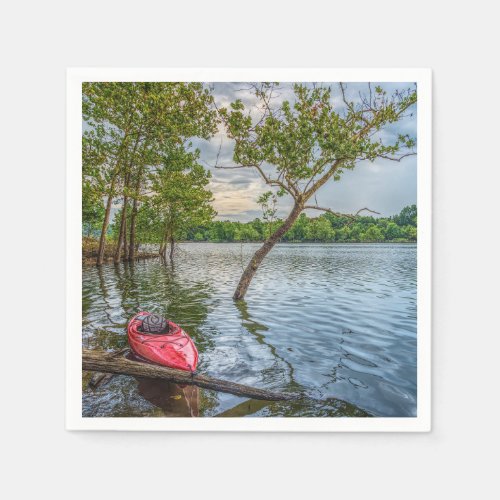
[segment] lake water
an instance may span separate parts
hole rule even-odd
[[[126,324],[139,309],[160,313],[182,326],[193,338],[200,352],[199,372],[215,377],[259,387],[283,391],[303,391],[315,399],[307,402],[262,402],[201,389],[182,389],[174,384],[117,375],[106,385],[93,389],[88,386],[88,373],[83,376],[83,416],[297,416],[380,416],[403,417],[416,415],[416,345],[417,341],[416,320],[417,247],[413,244],[280,244],[269,253],[254,279],[243,302],[233,302],[232,296],[242,270],[259,244],[236,244],[187,243],[179,245],[174,269],[154,258],[136,263],[83,268],[83,347],[112,350],[127,347]]]

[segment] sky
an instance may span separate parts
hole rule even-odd
[[[416,204],[417,196],[417,156],[409,156],[398,162],[382,159],[371,163],[367,161],[360,162],[353,170],[344,172],[340,180],[336,182],[330,181],[317,192],[317,205],[344,213],[355,213],[361,208],[367,207],[385,217],[399,213],[404,206]],[[193,146],[200,150],[200,158],[204,166],[211,171],[212,177],[209,188],[214,196],[214,207],[218,214],[216,219],[246,222],[262,216],[262,212],[256,201],[259,195],[270,190],[255,169],[222,169],[214,167],[216,163],[223,166],[235,166],[232,158],[234,145],[226,135],[221,124],[217,134],[209,141],[199,139],[193,140]],[[214,95],[218,107],[228,106],[230,102],[240,99],[256,118],[259,114],[258,102],[246,83],[212,83]],[[390,139],[400,134],[408,134],[416,138],[417,124],[416,109],[411,109],[413,116],[409,116],[390,126],[383,134],[383,139]],[[290,83],[282,83],[279,88],[273,101],[273,106],[279,106],[282,101],[287,100],[293,103],[293,91]],[[360,92],[364,93],[368,91],[367,83],[347,83],[347,96],[349,100],[357,100]],[[321,83],[332,87],[332,101],[340,111],[344,107],[338,83]],[[286,196],[279,200],[278,216],[283,217],[290,211],[292,204],[292,197]],[[379,83],[389,94],[398,89],[413,88],[413,83]],[[307,210],[308,215],[316,217],[322,213],[314,210]]]

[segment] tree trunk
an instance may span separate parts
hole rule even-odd
[[[265,257],[271,250],[274,246],[291,227],[295,221],[299,216],[303,209],[303,204],[296,202],[287,219],[283,223],[264,243],[261,248],[256,251],[246,268],[241,277],[232,299],[238,300],[243,299],[252,280],[259,266]]]
[[[138,245],[135,241],[136,233],[136,220],[138,209],[138,200],[140,192],[141,186],[141,181],[143,170],[141,167],[138,172],[135,188],[135,192],[131,217],[130,228],[130,235],[129,254],[128,256],[129,260],[134,260],[137,250]]]
[[[204,375],[192,374],[187,371],[178,370],[154,364],[132,360],[125,357],[126,352],[111,353],[102,351],[84,349],[82,355],[82,366],[83,370],[111,373],[168,380],[178,384],[195,385],[202,388],[215,390],[241,396],[264,400],[296,400],[308,397],[298,393],[286,393],[257,388],[214,378]]]
[[[105,241],[106,233],[108,228],[111,208],[113,199],[116,176],[113,176],[112,180],[109,194],[106,206],[105,215],[103,222],[98,250],[96,263],[98,266],[103,264],[104,260]]]
[[[129,240],[130,238],[128,259],[132,261],[135,259],[136,250],[135,235],[135,225],[138,208],[138,201],[136,196],[133,202],[133,206],[131,216],[130,229],[130,233]]]
[[[114,262],[116,263],[120,262],[121,256],[121,248],[123,244],[124,230],[124,225],[126,218],[125,216],[124,218],[124,212],[126,209],[126,198],[124,198],[124,205],[123,203],[120,219],[120,227],[119,236],[117,244],[114,255]]]
[[[128,200],[128,196],[124,202],[124,217],[123,238],[123,248],[124,260],[128,260],[128,255],[127,234],[127,216]]]
[[[121,258],[121,254],[122,246],[124,247],[124,257],[127,261],[128,250],[127,245],[126,231],[127,225],[127,215],[128,197],[127,193],[129,185],[130,175],[131,174],[127,174],[125,179],[124,188],[124,197],[122,210],[121,217],[120,230],[118,242],[114,257],[114,262],[116,263],[120,262]]]
[[[175,243],[173,234],[171,234],[170,237],[170,259],[171,263],[173,263],[174,255],[174,245]]]
[[[173,238],[171,234],[170,235],[169,223],[166,223],[162,243],[160,249],[160,254],[162,258],[166,261],[167,257],[167,251],[169,244]],[[173,256],[173,252],[171,249],[171,258],[170,256],[171,260]]]
[[[124,200],[121,223],[120,236],[115,255],[115,262],[119,262],[121,255],[121,246],[123,245],[124,260],[128,260],[129,247],[127,244],[127,217],[128,195],[128,189],[130,186],[132,167],[137,149],[141,139],[141,134],[143,126],[140,126],[130,159],[128,163],[128,171],[125,179]]]
[[[105,216],[103,222],[99,245],[96,263],[99,266],[103,264],[104,260],[105,242],[105,238],[109,223],[110,214],[112,202],[114,195],[114,190],[118,173],[120,169],[121,155],[126,145],[128,139],[130,123],[133,118],[130,118],[116,157],[116,162],[112,170],[112,178],[106,207]]]
[[[165,240],[164,242],[162,258],[165,260],[167,259],[167,254],[168,242],[168,238],[169,237],[165,236]]]
[[[162,258],[164,258],[166,243],[166,237],[164,233],[163,235],[160,243],[159,252],[158,251],[159,255]]]

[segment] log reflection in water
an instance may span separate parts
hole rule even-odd
[[[139,377],[135,377],[138,382],[138,393],[145,399],[157,407],[163,410],[165,416],[176,417],[199,417],[199,388],[195,386],[181,386],[177,384],[162,380]]]

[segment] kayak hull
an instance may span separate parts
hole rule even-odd
[[[127,331],[129,344],[133,352],[138,356],[149,362],[172,368],[191,372],[195,372],[198,361],[198,353],[193,341],[185,331],[179,326],[174,323],[169,321],[169,330],[168,334],[151,334],[138,331],[144,318],[151,313],[144,311],[137,314],[130,320]]]

